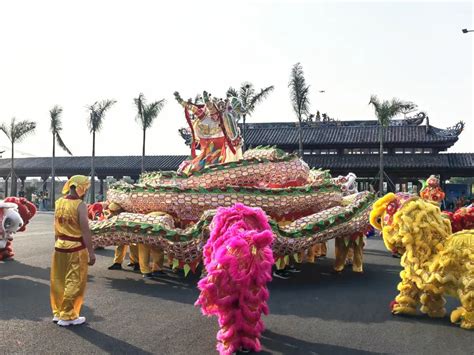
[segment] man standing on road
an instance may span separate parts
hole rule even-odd
[[[50,296],[54,322],[61,326],[78,325],[82,324],[87,320],[79,315],[83,301],[87,279],[88,265],[95,265],[95,256],[88,221],[87,207],[83,199],[90,185],[89,178],[81,175],[76,175],[67,181],[62,191],[66,196],[57,199],[55,213],[55,250],[53,256],[51,272],[51,283]]]

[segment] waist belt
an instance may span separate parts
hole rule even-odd
[[[77,247],[71,248],[68,249],[55,247],[55,251],[66,253],[70,253],[75,252],[82,250],[86,248],[82,237],[73,237],[63,235],[59,236],[58,235],[58,240],[69,241],[71,241],[81,243],[81,245]]]

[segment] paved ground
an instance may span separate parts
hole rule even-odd
[[[161,281],[143,281],[140,275],[129,271],[110,271],[106,268],[111,264],[113,252],[112,247],[98,252],[97,264],[90,269],[90,277],[83,314],[89,321],[89,325],[73,328],[61,328],[50,322],[49,293],[50,258],[53,243],[51,214],[39,214],[31,223],[26,233],[19,234],[14,241],[16,262],[0,263],[0,353],[54,354],[59,353],[172,354],[215,354],[216,319],[203,317],[193,304],[198,295],[195,276],[181,279],[172,275]],[[275,280],[270,285],[270,303],[271,315],[265,318],[267,329],[262,338],[265,354],[367,354],[371,353],[450,354],[474,353],[473,333],[451,325],[448,319],[432,320],[422,316],[408,318],[391,316],[387,306],[394,295],[400,269],[397,259],[393,259],[384,249],[381,240],[370,240],[367,245],[365,271],[364,275],[354,275],[349,270],[338,276],[330,274],[332,259],[322,260],[314,265],[304,265],[302,273],[290,280]],[[452,310],[456,305],[455,300],[449,300],[447,309]]]

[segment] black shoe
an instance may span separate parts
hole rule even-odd
[[[133,269],[133,271],[140,271],[140,265],[138,264],[134,264]]]
[[[297,268],[293,265],[289,265],[291,266],[286,267],[284,270],[291,273],[300,273],[301,271],[302,270]]]
[[[238,351],[237,353],[250,353],[250,349],[245,348],[241,347]]]
[[[146,273],[141,276],[145,279],[153,279],[153,277],[152,273]]]
[[[273,272],[273,277],[279,278],[282,279],[288,279],[290,278],[290,274],[284,270],[277,270]]]
[[[160,270],[152,272],[152,277],[161,277],[166,275],[166,273],[164,271]]]
[[[397,259],[401,258],[400,254],[396,253],[392,253],[392,257],[395,258],[399,258]]]
[[[107,268],[110,270],[122,270],[122,267],[120,263],[115,263],[109,267]]]

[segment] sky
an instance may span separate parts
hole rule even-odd
[[[96,155],[140,155],[142,143],[133,100],[142,91],[149,101],[165,98],[168,102],[148,132],[147,155],[187,154],[188,150],[177,130],[186,125],[182,109],[173,98],[173,91],[179,91],[183,98],[193,97],[204,89],[216,96],[224,96],[228,86],[238,87],[243,81],[250,81],[258,88],[274,85],[276,89],[254,112],[248,122],[297,121],[290,103],[288,84],[291,67],[298,62],[302,64],[310,92],[311,112],[321,111],[341,120],[374,119],[373,109],[368,104],[370,95],[375,94],[382,99],[398,98],[413,101],[428,114],[432,125],[442,128],[453,126],[461,119],[468,124],[451,152],[473,152],[474,121],[473,116],[473,49],[474,33],[462,34],[461,28],[473,28],[473,2],[398,2],[244,1],[107,1],[103,0],[61,1],[18,1],[0,1],[0,122],[8,122],[12,119],[37,121],[37,132],[16,145],[16,156],[51,156],[52,138],[49,129],[49,111],[55,104],[63,107],[63,139],[75,156],[91,155],[92,138],[87,128],[87,106],[98,100],[113,99],[118,101],[106,115],[103,128],[97,135]],[[8,149],[8,139],[0,132],[0,150]]]

